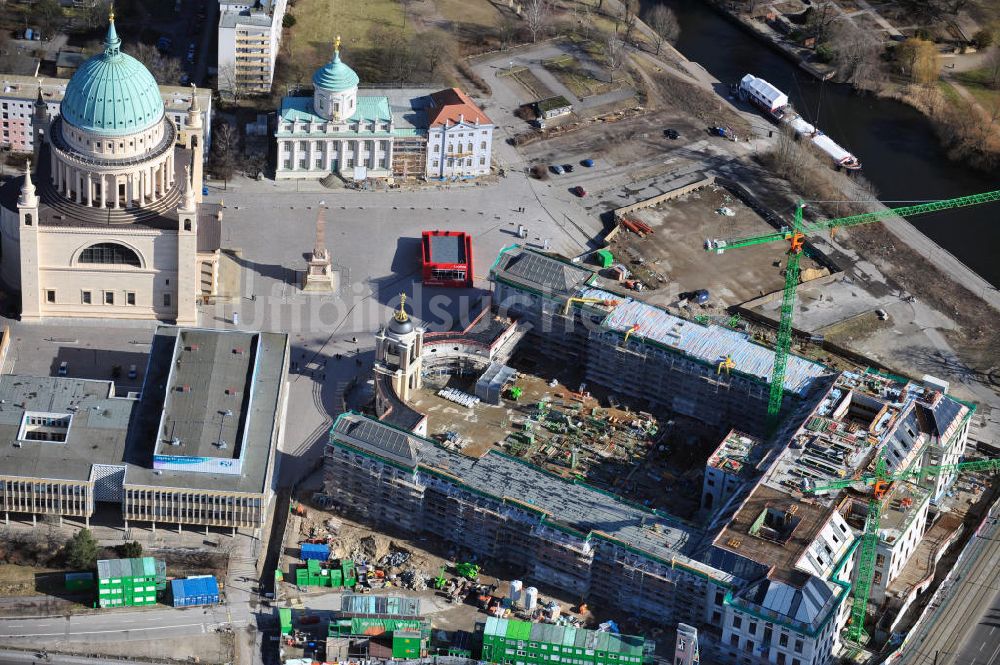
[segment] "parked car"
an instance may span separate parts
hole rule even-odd
[[[709,290],[703,289],[693,291],[680,293],[680,299],[701,305],[707,303],[710,298]]]
[[[674,140],[678,139],[680,135],[678,131],[671,128],[664,130],[664,136],[669,139]]]
[[[585,167],[590,168],[594,166],[594,160],[590,158],[588,158],[581,161],[581,165]]]
[[[570,191],[577,196],[581,198],[586,197],[587,193],[585,189],[581,186],[575,186]]]
[[[550,170],[554,173],[558,175],[563,175],[565,172],[564,167],[558,164],[550,165]]]
[[[563,170],[567,173],[569,173],[573,172],[574,168],[575,167],[571,164],[566,164],[562,165]]]

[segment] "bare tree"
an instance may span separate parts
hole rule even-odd
[[[504,16],[497,26],[497,35],[501,50],[515,44],[518,27],[510,18]]]
[[[629,43],[633,32],[638,21],[638,14],[640,7],[640,0],[622,0],[621,5],[621,21],[624,31],[623,38],[625,43]]]
[[[916,83],[926,85],[935,82],[939,75],[940,68],[937,49],[933,43],[929,41],[911,38],[896,47],[895,54],[895,60],[900,66],[901,72],[910,76],[911,80]]]
[[[647,14],[645,20],[655,34],[657,50],[655,54],[659,55],[663,41],[672,43],[676,40],[680,33],[680,27],[675,12],[664,4],[656,4]]]
[[[877,90],[882,86],[886,78],[881,59],[883,48],[881,42],[872,35],[858,28],[849,21],[839,21],[833,24],[831,42],[834,54],[834,59],[839,76],[858,90]]]
[[[213,130],[213,136],[211,156],[211,168],[216,175],[226,181],[231,178],[237,166],[238,158],[238,138],[236,130],[228,122],[219,121]]]
[[[110,0],[94,0],[85,6],[84,11],[84,16],[88,27],[94,29],[106,24],[111,8],[111,4]]]
[[[162,85],[177,85],[184,71],[179,59],[166,56],[158,51],[154,46],[140,42],[127,45],[124,50],[145,66],[153,75],[157,82]]]
[[[984,67],[986,74],[986,80],[989,87],[995,90],[1000,89],[1000,46],[996,46],[992,51],[987,58]]]
[[[537,42],[538,36],[544,33],[549,24],[551,12],[549,0],[527,0],[524,6],[523,15],[532,38],[532,43]]]
[[[219,67],[218,73],[218,88],[220,92],[224,92],[231,96],[233,100],[238,101],[242,99],[247,95],[248,89],[246,84],[238,75],[235,62],[231,62]]]
[[[608,68],[612,83],[614,79],[615,72],[622,67],[624,60],[624,48],[625,42],[616,35],[609,35],[605,48],[605,63]]]

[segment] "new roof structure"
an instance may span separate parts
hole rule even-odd
[[[516,503],[544,513],[548,523],[564,525],[582,534],[602,534],[605,538],[643,551],[663,561],[677,560],[688,566],[701,566],[706,574],[715,574],[728,579],[725,574],[688,559],[693,554],[700,532],[693,527],[674,518],[641,507],[578,482],[571,482],[551,475],[527,462],[493,451],[477,459],[447,450],[430,440],[397,430],[388,425],[354,413],[346,413],[337,418],[331,431],[331,444],[344,446],[419,471],[444,473],[477,493],[494,497],[498,501]]]
[[[632,330],[631,339],[644,339],[678,351],[714,366],[729,355],[735,363],[733,371],[751,376],[765,382],[769,381],[774,367],[774,351],[755,342],[745,333],[714,325],[705,325],[675,316],[655,306],[598,289],[589,288],[582,291],[580,297],[620,301],[603,321],[604,326],[622,333]],[[784,384],[786,391],[802,396],[807,394],[814,381],[830,373],[824,365],[793,355],[789,355]]]
[[[495,278],[534,290],[558,296],[570,295],[593,279],[596,275],[591,271],[543,254],[527,251],[516,245],[503,249],[490,270]]]
[[[488,617],[484,627],[484,637],[499,637],[578,648],[642,657],[645,641],[644,637],[598,631],[571,626],[536,623],[493,617]]]
[[[430,94],[432,106],[427,110],[430,127],[438,126],[453,125],[461,123],[487,125],[491,126],[492,122],[465,92],[457,88],[451,88]]]

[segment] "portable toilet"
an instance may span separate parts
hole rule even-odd
[[[602,249],[595,252],[595,258],[598,265],[603,269],[611,267],[614,262],[614,257],[611,251],[606,249]]]
[[[421,633],[418,631],[404,630],[395,630],[392,634],[392,659],[413,659],[420,658],[421,654]]]

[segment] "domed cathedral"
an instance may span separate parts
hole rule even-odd
[[[183,131],[166,115],[159,87],[150,72],[137,60],[122,52],[112,13],[102,52],[86,61],[69,81],[57,115],[50,117],[40,90],[33,117],[35,153],[22,179],[11,181],[0,193],[0,276],[8,287],[21,292],[21,319],[34,320],[50,317],[86,317],[169,320],[181,324],[197,324],[197,298],[216,294],[221,218],[218,207],[202,204],[202,114],[194,94]]]

